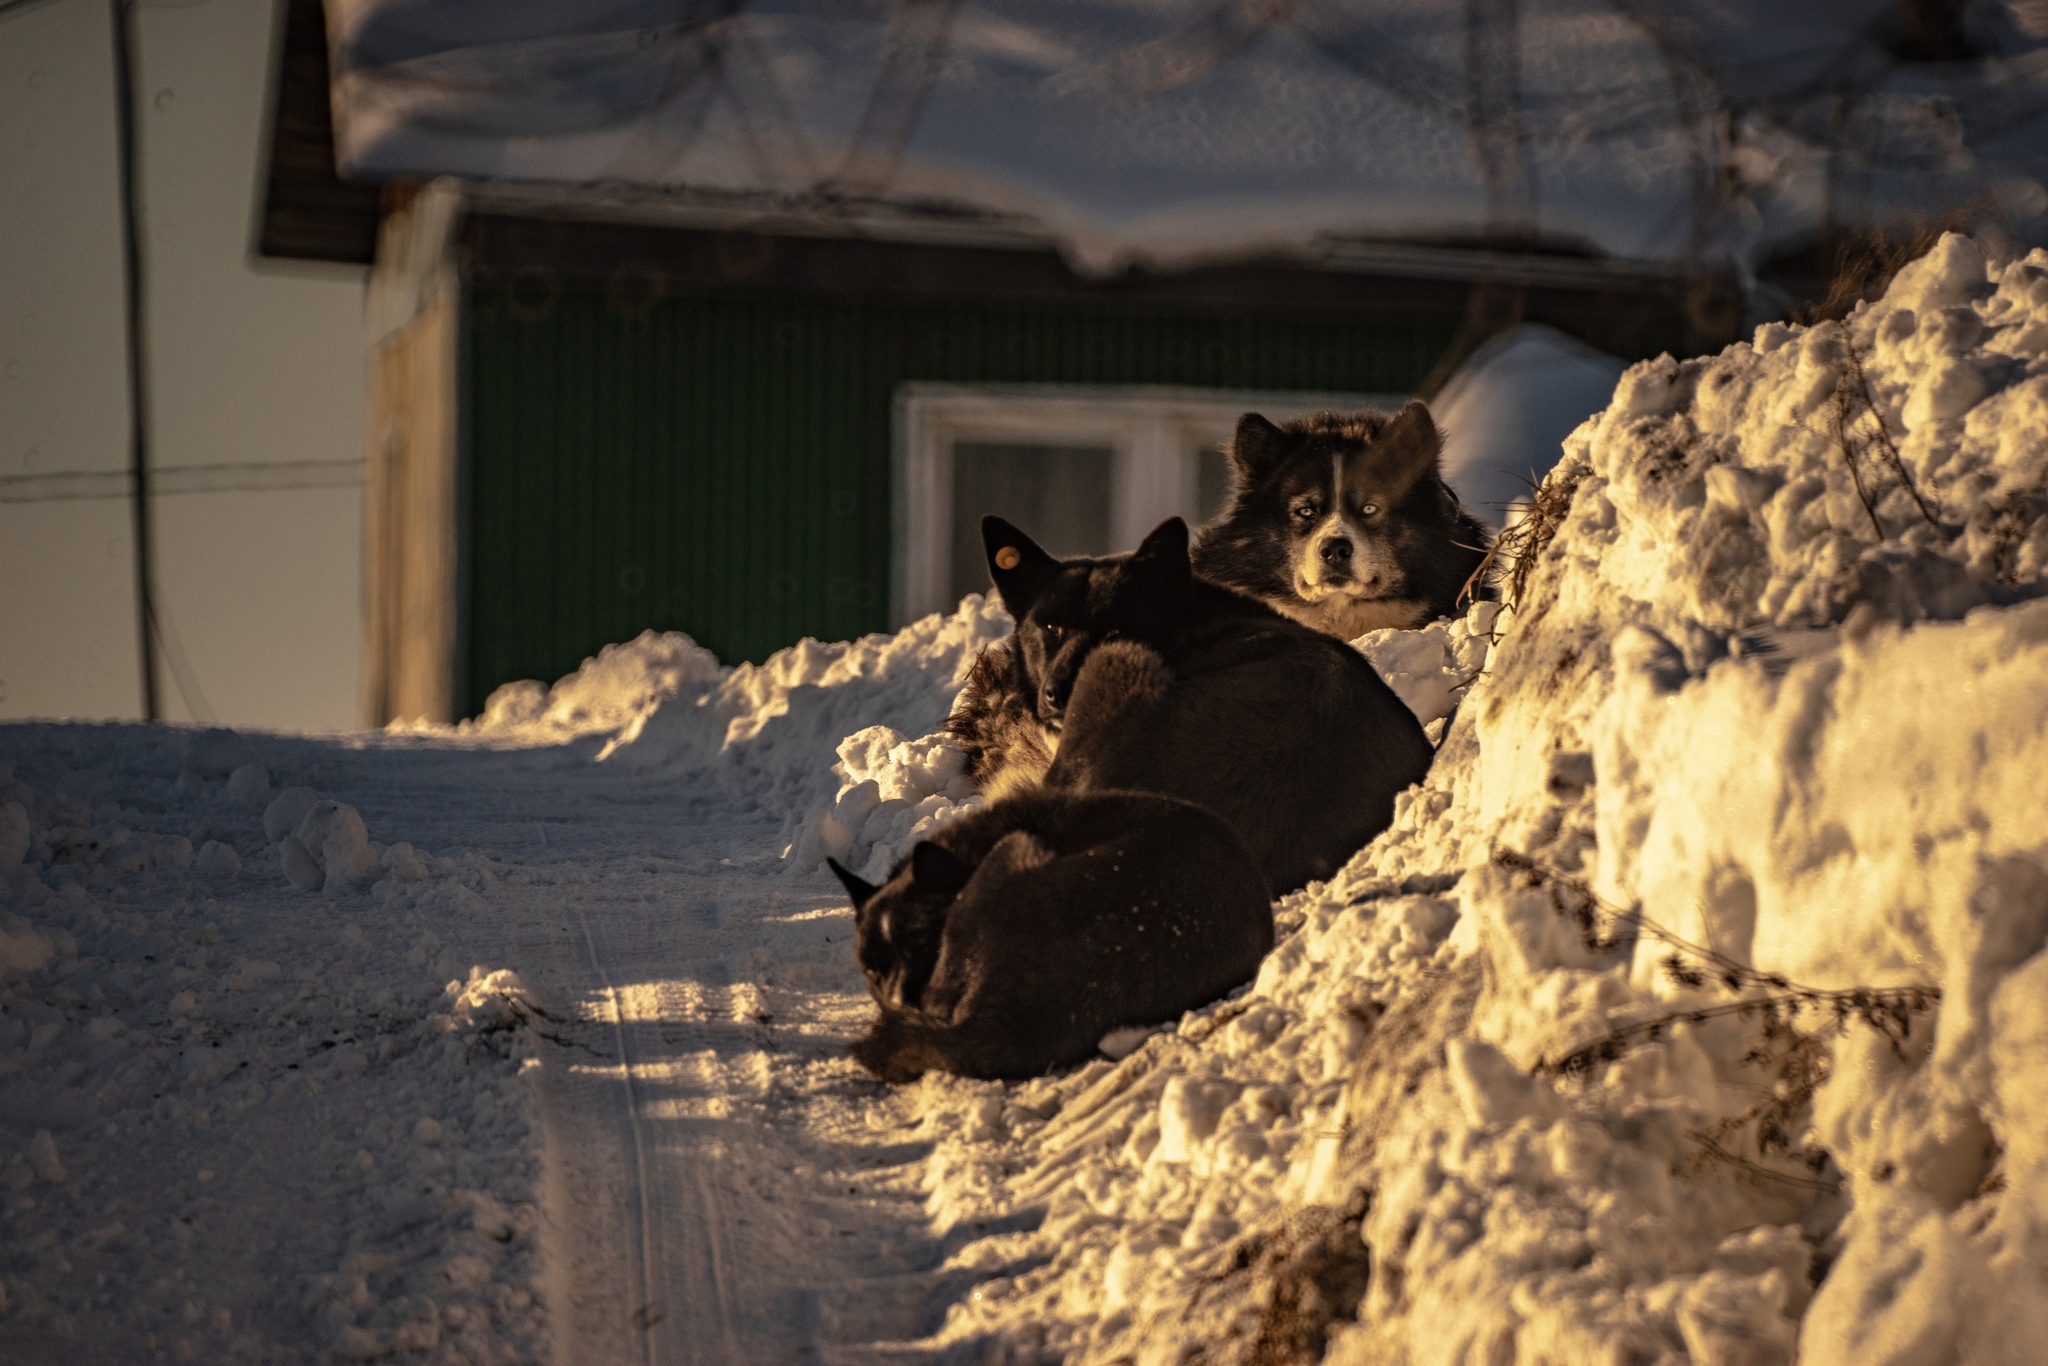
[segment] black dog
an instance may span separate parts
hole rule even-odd
[[[1258,414],[1243,415],[1231,449],[1238,484],[1230,510],[1196,538],[1191,557],[1196,575],[1249,595],[1310,628],[1347,640],[1374,628],[1418,626],[1457,610],[1461,594],[1484,558],[1489,533],[1462,506],[1440,475],[1441,439],[1425,405],[1414,401],[1392,416],[1369,409],[1347,417],[1325,412],[1278,428]],[[1032,692],[1032,664],[1017,653],[1026,644],[1022,633],[984,651],[971,672],[947,726],[967,753],[969,776],[991,798],[1041,780],[1053,756]]]
[[[1251,595],[1297,621],[1346,640],[1378,628],[1413,628],[1457,611],[1461,594],[1484,558],[1489,536],[1440,476],[1441,437],[1425,404],[1414,400],[1393,415],[1369,409],[1348,416],[1324,412],[1277,427],[1255,412],[1241,417],[1230,452],[1237,479],[1229,511],[1201,532],[1192,553],[1197,573]]]
[[[1017,623],[1007,656],[1004,696],[1020,700],[1005,723],[1017,731],[1032,725],[1056,753],[1044,774],[1045,785],[1076,790],[1127,789],[1161,793],[1207,807],[1237,833],[1276,895],[1329,875],[1391,821],[1394,795],[1426,774],[1433,752],[1416,718],[1361,656],[1344,643],[1287,619],[1242,594],[1195,577],[1189,562],[1186,525],[1178,518],[1163,523],[1129,556],[1060,561],[1008,522],[990,516],[982,524],[996,586]]]
[[[907,1081],[933,1069],[982,1078],[1021,1078],[1084,1061],[1114,1029],[1161,1023],[1220,996],[1251,977],[1273,942],[1272,916],[1263,883],[1239,841],[1213,814],[1185,803],[1138,792],[1073,793],[1042,790],[994,803],[917,844],[877,889],[832,862],[856,909],[856,952],[881,1015],[850,1051],[865,1068],[888,1081]]]

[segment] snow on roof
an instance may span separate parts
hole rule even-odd
[[[2025,230],[2048,208],[2048,26],[2028,4],[1972,6],[1966,38],[1982,56],[1963,63],[1901,63],[1886,50],[1891,0],[1734,0],[1711,6],[1638,6],[1619,0],[1527,0],[1518,11],[1431,0],[1357,6],[1329,0],[1041,0],[826,4],[789,0],[677,5],[646,0],[330,0],[337,155],[351,177],[452,174],[480,181],[633,192],[685,203],[849,215],[878,211],[1017,224],[1057,236],[1078,263],[1096,268],[1299,248],[1332,238],[1530,235],[1640,261],[1750,260],[1761,246],[1817,226],[1979,199]]]

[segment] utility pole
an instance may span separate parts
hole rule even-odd
[[[131,429],[131,495],[139,650],[144,718],[152,723],[161,719],[155,658],[155,632],[149,454],[149,424],[143,270],[139,202],[141,193],[134,91],[134,10],[131,0],[110,0],[116,94],[120,192],[123,226],[127,359]]]

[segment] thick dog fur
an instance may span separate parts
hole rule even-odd
[[[1413,628],[1457,611],[1462,590],[1484,557],[1489,535],[1440,477],[1441,437],[1425,404],[1414,400],[1393,415],[1369,409],[1348,416],[1324,412],[1277,427],[1255,412],[1241,417],[1230,452],[1236,475],[1236,492],[1228,512],[1201,532],[1192,553],[1197,574],[1258,598],[1296,621],[1347,641],[1375,628]]]
[[[1417,626],[1457,611],[1462,590],[1483,558],[1489,534],[1462,506],[1440,474],[1441,439],[1425,405],[1415,401],[1392,415],[1368,409],[1348,416],[1324,413],[1277,427],[1256,413],[1241,418],[1231,450],[1238,485],[1229,511],[1197,536],[1191,558],[1198,576],[1237,590],[1314,629],[1347,641],[1370,629]],[[1021,635],[983,651],[947,725],[967,753],[969,777],[992,797],[1039,782],[1052,762],[1053,736],[1039,721]]]
[[[1327,876],[1391,821],[1394,795],[1426,774],[1433,752],[1412,712],[1349,645],[1282,617],[1254,599],[1196,577],[1189,563],[1185,523],[1171,518],[1129,556],[1059,561],[1012,525],[992,516],[983,523],[996,586],[1018,622],[1009,651],[1015,675],[1010,696],[1029,699],[1030,717],[1056,750],[1043,778],[1046,787],[1080,791],[1115,789],[1156,792],[1195,803],[1219,814],[1243,842],[1275,895]]]
[[[1035,691],[1024,673],[1014,636],[984,649],[975,661],[945,727],[959,741],[968,758],[968,775],[990,801],[1039,783],[1051,762],[1054,740],[1040,722],[1029,700]]]
[[[1117,1028],[1157,1024],[1217,998],[1252,976],[1273,942],[1273,920],[1263,883],[1239,841],[1214,814],[1148,793],[1037,790],[994,803],[917,844],[878,889],[833,864],[855,906],[857,955],[881,1014],[851,1052],[863,1066],[889,1082],[909,1081],[930,1069],[983,1078],[1022,1078],[1083,1061]]]

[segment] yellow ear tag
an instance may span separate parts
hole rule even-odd
[[[994,562],[997,568],[1007,571],[1016,568],[1021,562],[1021,553],[1015,546],[1004,546],[997,551],[994,557]]]

